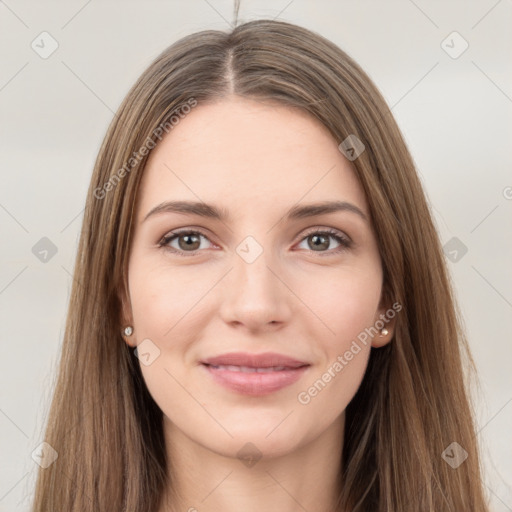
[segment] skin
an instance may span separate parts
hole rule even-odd
[[[372,224],[349,210],[293,220],[283,219],[292,206],[342,199],[357,206],[370,218],[366,197],[351,163],[341,154],[333,137],[318,121],[295,109],[232,96],[213,104],[198,105],[152,150],[141,184],[129,263],[129,295],[123,298],[123,325],[133,325],[134,334],[124,340],[134,348],[146,338],[161,352],[149,365],[140,364],[147,387],[163,413],[166,447],[172,466],[173,487],[180,495],[171,503],[163,503],[160,512],[175,510],[224,511],[298,510],[329,511],[337,494],[345,410],[361,383],[371,349],[388,343],[392,339],[393,321],[387,322],[388,336],[375,335],[331,381],[306,405],[296,399],[347,351],[360,333],[375,323],[391,304],[382,304],[382,266]],[[200,359],[235,351],[258,353],[273,351],[310,363],[310,367],[297,383],[265,396],[243,396],[216,383],[200,364]],[[191,214],[164,212],[143,219],[153,207],[170,200],[202,201],[228,210],[230,219],[223,221]],[[182,228],[201,230],[204,236],[183,257],[157,245],[165,235]],[[250,264],[238,255],[236,248],[250,234],[264,251]],[[317,249],[310,234],[330,228],[353,241],[351,247],[338,251],[339,243],[328,235]],[[236,454],[249,442],[262,457],[249,468]],[[168,243],[167,247],[187,251],[184,236]]]

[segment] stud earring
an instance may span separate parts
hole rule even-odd
[[[131,336],[133,333],[133,327],[129,326],[128,326],[124,328],[124,335],[129,336]]]
[[[389,332],[386,328],[382,328],[380,332],[380,336],[385,336],[389,334]]]

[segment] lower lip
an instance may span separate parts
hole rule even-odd
[[[256,396],[268,394],[279,390],[296,382],[302,376],[309,366],[305,366],[294,369],[281,370],[265,373],[232,371],[225,369],[216,369],[211,366],[203,364],[202,366],[208,371],[215,381],[229,389],[243,395],[247,395]]]

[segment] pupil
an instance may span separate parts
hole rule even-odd
[[[312,248],[315,250],[319,248],[322,248],[327,249],[329,244],[329,242],[328,238],[322,235],[314,235],[312,236],[313,244]],[[322,240],[323,238],[324,242],[322,243],[321,239]],[[320,240],[320,243],[316,243],[319,242]]]
[[[180,248],[185,249],[196,249],[199,247],[192,247],[192,245],[197,244],[199,245],[199,237],[196,235],[183,235],[183,236],[179,238],[179,242]],[[183,240],[187,240],[185,241],[182,243]]]

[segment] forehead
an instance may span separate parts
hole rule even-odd
[[[151,208],[163,201],[185,199],[233,205],[241,215],[253,211],[277,211],[302,201],[349,200],[367,212],[366,200],[352,164],[338,150],[338,143],[318,120],[298,109],[236,97],[217,102],[195,106],[153,149],[145,168],[140,190],[138,214],[139,220]]]

